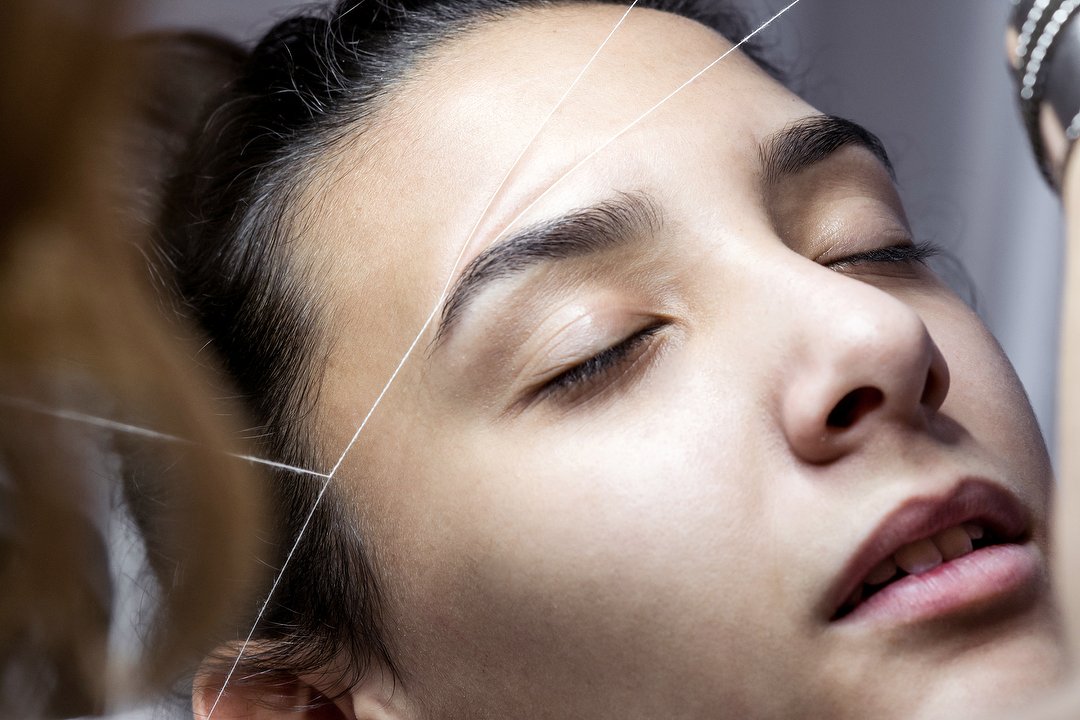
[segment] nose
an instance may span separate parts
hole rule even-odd
[[[793,452],[806,462],[821,464],[832,462],[854,452],[877,433],[891,429],[926,429],[946,398],[949,388],[949,368],[920,315],[907,303],[880,289],[824,269],[833,277],[819,277],[814,293],[792,314],[795,354],[783,385],[781,407],[783,431]]]

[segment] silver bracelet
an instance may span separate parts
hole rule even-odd
[[[1051,0],[1035,0],[1027,10],[1022,24],[1015,22],[1019,18],[1014,15],[1014,24],[1019,28],[1018,42],[1015,54],[1014,65],[1017,69],[1023,67],[1027,64],[1027,55],[1031,41],[1036,32],[1049,5]],[[1023,8],[1027,3],[1020,0],[1012,0],[1017,13],[1022,12]]]
[[[1021,83],[1021,100],[1033,100],[1036,96],[1036,90],[1044,78],[1043,70],[1045,61],[1052,48],[1062,28],[1080,6],[1080,0],[1060,0],[1060,4],[1044,27],[1025,65]]]
[[[1051,109],[1064,133],[1065,149],[1063,157],[1047,158],[1047,165],[1056,165],[1054,169],[1060,183],[1060,175],[1070,152],[1076,141],[1080,136],[1080,19],[1080,12],[1075,12],[1071,21],[1060,32],[1053,58],[1049,63],[1043,93],[1043,104]]]
[[[1069,148],[1080,135],[1080,24],[1072,22],[1080,9],[1080,0],[1014,0],[1013,26],[1020,25],[1017,50],[1013,62],[1019,87],[1019,99],[1023,118],[1039,168],[1052,187],[1058,188],[1061,167],[1055,168],[1047,155],[1040,117],[1042,107],[1047,104],[1058,120]]]

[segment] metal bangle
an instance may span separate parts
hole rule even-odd
[[[1071,143],[1080,132],[1080,119],[1076,116],[1080,106],[1080,84],[1076,80],[1079,73],[1071,70],[1080,70],[1080,25],[1071,22],[1080,8],[1080,0],[1049,0],[1039,12],[1037,0],[1028,12],[1025,24],[1034,19],[1033,25],[1037,27],[1037,40],[1033,46],[1028,43],[1023,54],[1024,62],[1017,68],[1022,116],[1040,169],[1051,186],[1057,187],[1056,172],[1048,160],[1040,124],[1040,113],[1044,99],[1057,116]]]
[[[1048,8],[1052,0],[1013,0],[1014,10],[1012,22],[1018,33],[1018,42],[1015,54],[1014,65],[1016,69],[1022,68],[1027,64],[1031,41],[1038,31]]]
[[[1063,131],[1067,145],[1066,154],[1070,151],[1080,134],[1080,23],[1074,20],[1080,13],[1074,12],[1070,22],[1060,31],[1055,47],[1053,58],[1049,62],[1043,87],[1041,106],[1047,107],[1054,113]],[[1063,167],[1050,168],[1059,181]]]

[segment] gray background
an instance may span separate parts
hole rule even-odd
[[[1025,383],[1043,428],[1053,444],[1061,232],[1057,202],[1035,170],[1020,123],[1004,61],[1002,36],[1009,0],[804,0],[762,35],[803,96],[824,111],[850,117],[882,136],[897,166],[899,183],[917,234],[947,247],[963,262],[973,283],[977,308],[1001,342]],[[148,0],[133,23],[133,29],[196,26],[250,41],[298,3],[294,0]],[[773,0],[743,3],[751,15],[764,19],[787,3]]]

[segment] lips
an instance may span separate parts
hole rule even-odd
[[[876,614],[905,615],[946,612],[1006,592],[1035,574],[1033,554],[1022,546],[1030,536],[1030,517],[1014,494],[983,480],[966,480],[944,497],[911,499],[886,517],[853,555],[827,595],[827,616],[836,623]]]

